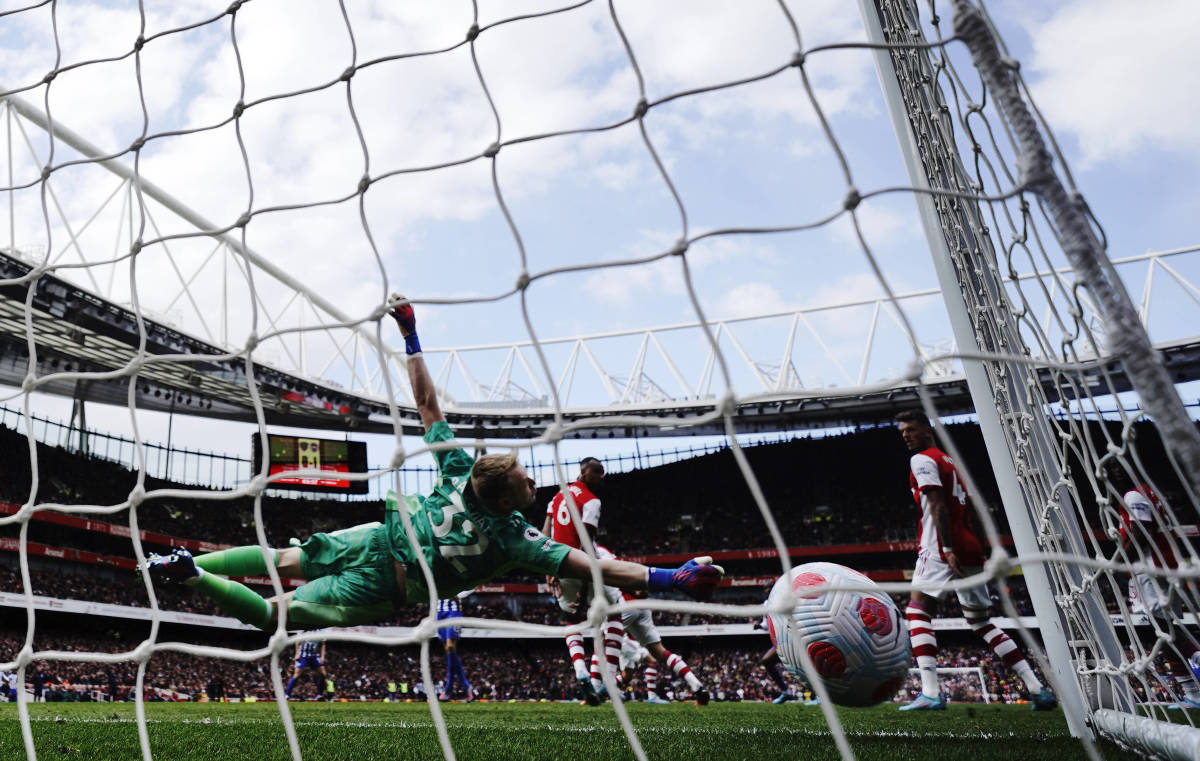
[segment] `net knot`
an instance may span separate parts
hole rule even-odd
[[[153,644],[151,640],[143,640],[138,646],[131,651],[131,655],[136,662],[143,663],[148,661],[153,654]]]
[[[269,639],[268,645],[272,653],[282,653],[289,643],[289,634],[285,631],[276,630]]]
[[[719,407],[720,414],[723,416],[731,416],[735,414],[737,409],[737,399],[735,394],[731,391],[727,391],[721,400]]]
[[[641,119],[647,113],[649,106],[644,97],[638,100],[633,113],[635,119]]]
[[[146,140],[144,137],[137,137],[131,144],[129,150],[135,152],[140,151],[142,147],[144,147]]]
[[[345,69],[339,78],[342,81],[349,81],[353,77],[357,70],[355,66],[350,66]]]
[[[252,352],[257,347],[259,340],[257,333],[252,331],[247,337],[245,346],[247,353]]]
[[[247,483],[246,492],[248,496],[255,497],[261,494],[269,485],[269,479],[266,475],[257,474]]]
[[[494,158],[498,153],[500,149],[500,145],[498,142],[494,142],[487,147],[483,152],[483,156],[490,158]]]
[[[134,52],[140,52],[143,48],[145,43],[145,39],[143,35],[139,35],[135,40],[133,47]]]
[[[985,563],[985,570],[991,578],[998,578],[1007,576],[1013,567],[1010,556],[1001,548],[997,547]]]
[[[358,184],[358,193],[360,194],[365,193],[370,186],[372,182],[371,178],[368,173],[364,175],[360,180]]]
[[[240,100],[235,103],[233,110],[233,118],[239,118],[243,114],[245,109],[245,105],[243,101]]]
[[[790,64],[791,67],[802,67],[805,61],[806,55],[804,51],[800,50],[793,54]]]
[[[234,14],[242,7],[243,0],[235,0],[227,7],[226,13],[230,15]]]
[[[146,499],[146,493],[143,484],[137,484],[129,493],[127,498],[130,510],[139,506]]]
[[[516,288],[519,290],[525,290],[529,285],[531,281],[528,271],[522,270],[517,279],[516,284]]]
[[[44,84],[48,84],[56,78],[57,74],[57,70],[52,70],[43,76],[43,80],[42,80]]]
[[[44,181],[48,179],[51,175],[52,169],[50,165],[47,165],[42,168],[41,175],[41,179]]]
[[[689,247],[689,242],[684,238],[680,238],[675,244],[669,252],[670,255],[681,256],[685,254]]]
[[[235,223],[235,227],[243,228],[250,222],[251,216],[249,212],[244,212],[237,220]]]
[[[469,28],[466,35],[466,41],[471,42],[475,41],[480,33],[480,29],[478,24],[473,24]]]
[[[856,188],[851,188],[848,192],[843,202],[844,209],[848,211],[854,211],[862,201],[862,197]]]
[[[390,469],[397,470],[402,466],[406,459],[406,452],[402,446],[398,446],[393,453],[390,462]]]

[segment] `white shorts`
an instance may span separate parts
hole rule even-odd
[[[918,557],[912,580],[914,589],[939,600],[947,594],[946,584],[955,578],[948,564],[938,555],[930,553],[921,553]],[[962,607],[977,610],[987,610],[992,606],[989,588],[985,583],[976,587],[957,590],[956,595]],[[962,567],[964,574],[971,575],[980,571],[980,567]]]
[[[648,650],[627,636],[623,640],[622,647],[620,653],[620,664],[622,671],[636,668],[643,662],[648,654]]]
[[[578,613],[581,594],[590,583],[589,581],[571,578],[560,578],[559,583],[561,594],[557,599],[560,609],[568,613]],[[622,601],[621,593],[617,588],[609,586],[603,587],[606,598],[609,603],[615,605]]]
[[[622,622],[626,634],[644,647],[661,642],[661,637],[653,622],[652,613],[648,610],[635,610],[622,612]]]
[[[1147,574],[1133,574],[1128,583],[1128,595],[1131,614],[1147,615],[1166,620],[1171,620],[1182,616],[1182,605],[1167,580]]]

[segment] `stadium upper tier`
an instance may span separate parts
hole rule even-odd
[[[256,419],[251,379],[269,425],[388,433],[393,427],[386,397],[352,381],[351,388],[294,370],[286,370],[258,361],[250,365],[237,351],[206,341],[142,314],[140,328],[147,337],[133,392],[139,408],[252,422]],[[29,292],[35,267],[16,255],[0,251],[0,255],[0,383],[21,387],[29,373],[28,348],[31,336],[36,345],[39,391],[123,406],[129,402],[130,368],[137,365],[140,337],[138,314],[54,275],[42,273]],[[704,390],[713,382],[711,356],[703,377],[694,384],[682,379],[657,335],[700,326],[687,325],[542,343],[572,347],[564,362],[559,386],[571,386],[582,355],[597,373],[608,399],[563,408],[568,437],[580,438],[718,434],[725,432],[719,399]],[[433,364],[442,355],[440,378],[446,415],[459,436],[533,438],[555,420],[550,395],[527,392],[513,381],[513,367],[528,366],[529,343],[425,351]],[[920,404],[916,386],[909,380],[843,387],[805,388],[789,358],[774,369],[749,358],[723,323],[714,325],[719,340],[723,330],[757,378],[762,390],[739,398],[732,413],[737,432],[749,433],[887,421],[896,409]],[[489,388],[475,382],[478,401],[459,401],[445,393],[445,380],[456,366],[466,375],[464,356],[505,352],[502,376]],[[973,408],[964,377],[944,369],[923,379],[943,414],[970,412]],[[641,337],[629,379],[618,378],[603,369],[589,346],[603,340]],[[1200,340],[1184,340],[1160,346],[1176,383],[1200,378]],[[645,370],[653,346],[686,391],[667,392]],[[421,433],[415,410],[407,400],[398,400],[399,417],[406,433]],[[1119,365],[1108,368],[1117,390],[1127,390],[1128,383]],[[26,299],[30,296],[31,335],[26,332]],[[1045,383],[1050,399],[1058,399],[1048,376]],[[1106,393],[1097,381],[1096,394]]]

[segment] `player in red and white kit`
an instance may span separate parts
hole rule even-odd
[[[1200,670],[1200,646],[1195,637],[1176,622],[1183,617],[1183,606],[1175,587],[1155,574],[1132,574],[1127,585],[1131,616],[1143,615],[1151,619],[1157,637],[1160,632],[1169,635],[1173,652],[1168,654],[1168,664],[1171,675],[1184,693],[1178,707],[1200,710],[1200,685],[1197,681],[1197,674]],[[1128,559],[1132,562],[1149,562],[1160,568],[1175,569],[1179,567],[1178,556],[1173,545],[1169,524],[1165,519],[1169,517],[1153,489],[1144,483],[1136,484],[1119,461],[1109,460],[1104,469],[1112,486],[1121,496],[1120,515],[1121,519],[1120,538],[1122,549],[1137,549],[1137,555]]]
[[[589,539],[594,543],[601,510],[601,501],[595,494],[602,487],[605,470],[602,463],[594,457],[587,457],[580,461],[580,472],[576,481],[555,495],[548,505],[542,532],[561,544],[583,550],[580,534],[572,517],[572,509],[577,514]],[[572,664],[582,697],[589,705],[597,706],[604,691],[602,682],[595,678],[588,667],[583,634],[573,633],[565,637]],[[572,622],[581,621],[586,611],[590,583],[584,580],[548,577],[547,581],[556,592],[559,606]],[[616,675],[620,675],[620,649],[624,634],[620,615],[613,615],[606,621],[604,636],[606,659]],[[616,604],[621,600],[620,592],[614,587],[603,587],[609,603]]]
[[[658,693],[658,668],[661,663],[685,681],[697,704],[703,706],[708,704],[710,695],[682,657],[664,648],[661,636],[653,622],[652,612],[648,610],[629,610],[620,615],[625,640],[631,639],[641,647],[645,654],[637,660],[647,662],[645,674],[649,702],[666,702]],[[597,545],[596,549],[598,558],[616,559],[615,555],[605,547]],[[640,592],[630,593],[617,590],[624,600],[644,599],[647,595]],[[592,677],[594,681],[599,678],[597,657],[593,653],[592,662]],[[628,661],[628,648],[623,640],[618,656],[624,650]]]
[[[921,411],[905,411],[896,416],[902,438],[910,453],[910,486],[919,514],[919,546],[910,602],[906,611],[912,649],[921,677],[921,694],[899,710],[944,710],[946,706],[937,675],[937,644],[932,622],[937,602],[949,591],[944,588],[950,580],[979,572],[985,560],[982,544],[968,525],[969,497],[951,458],[934,445],[933,429],[927,416]],[[1020,676],[1029,691],[1034,710],[1050,710],[1058,704],[1050,689],[1041,683],[1016,644],[990,618],[991,597],[987,584],[956,591],[966,621],[1002,661]]]

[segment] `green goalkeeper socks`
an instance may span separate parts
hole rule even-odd
[[[193,581],[189,581],[188,585],[204,594],[216,603],[222,610],[243,622],[263,630],[270,630],[273,623],[272,604],[251,589],[240,583],[219,577],[213,573],[205,573]],[[254,547],[255,553],[259,548]]]
[[[267,575],[268,571],[261,547],[257,545],[251,545],[213,552],[194,558],[195,565],[208,572],[229,576]],[[272,564],[277,563],[277,551],[269,548],[267,554]]]

